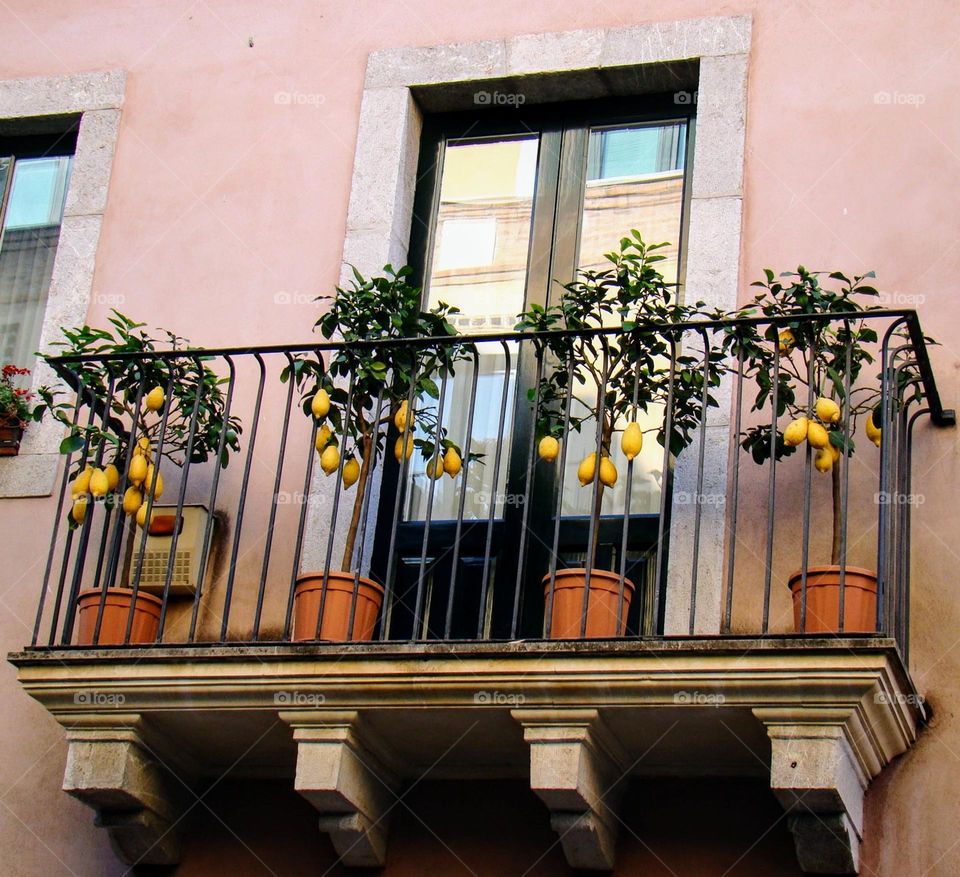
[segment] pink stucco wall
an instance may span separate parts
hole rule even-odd
[[[239,0],[157,2],[10,0],[0,6],[0,79],[124,68],[130,76],[93,289],[104,303],[123,296],[122,309],[206,345],[307,340],[315,317],[314,294],[331,289],[338,276],[365,60],[374,49],[713,15],[752,13],[741,278],[753,279],[765,265],[876,270],[884,289],[919,298],[922,319],[944,344],[933,353],[945,405],[957,408],[960,359],[955,281],[960,255],[955,196],[960,170],[960,56],[954,2],[940,0],[907,6],[894,2],[713,2],[688,0],[518,3],[514,0],[469,3],[434,0],[256,3]],[[958,609],[952,565],[956,562],[956,487],[960,466],[955,433],[920,429],[915,477],[928,497],[914,524],[913,672],[936,715],[917,747],[884,774],[868,795],[868,835],[863,873],[885,877],[912,873],[945,877],[960,872],[956,786],[960,772]],[[12,667],[2,668],[3,744],[0,760],[0,856],[5,874],[122,874],[86,810],[58,791],[63,761],[62,731],[16,687]],[[0,526],[8,559],[0,589],[0,649],[18,649],[29,637],[51,511],[49,500],[0,501]],[[312,102],[288,105],[276,101],[277,92],[317,95]],[[877,92],[914,97],[907,103],[877,103]],[[89,320],[100,321],[109,305],[93,303]]]

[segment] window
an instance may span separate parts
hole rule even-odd
[[[494,333],[512,330],[518,314],[533,304],[549,305],[558,284],[572,280],[578,270],[606,267],[604,256],[629,229],[637,228],[648,242],[670,242],[659,267],[669,281],[680,283],[692,117],[689,107],[678,107],[670,98],[643,98],[637,112],[625,111],[625,101],[521,109],[478,119],[475,113],[425,119],[410,255],[430,307],[442,301],[460,308],[457,326],[464,333]],[[446,478],[431,484],[420,456],[413,455],[404,487],[403,519],[395,545],[396,592],[399,600],[415,580],[428,517],[430,521],[428,555],[435,559],[429,589],[442,603],[459,503],[466,493],[456,581],[466,600],[475,599],[470,583],[479,578],[483,548],[484,523],[493,512],[497,530],[494,581],[517,576],[511,566],[522,509],[509,498],[523,494],[524,461],[531,427],[527,399],[534,372],[514,344],[507,357],[500,345],[482,345],[476,366],[477,390],[470,450],[493,461],[504,411],[502,466],[470,466],[466,486]],[[649,441],[635,465],[631,497],[632,520],[628,559],[645,557],[655,540],[662,483],[662,450]],[[563,554],[574,565],[586,548],[591,495],[577,488],[576,467],[592,446],[593,436],[571,432],[562,502]],[[453,435],[464,435],[474,365],[463,365],[448,390],[441,418]],[[388,456],[381,502],[388,517],[395,501],[397,471]],[[607,541],[608,568],[616,568],[623,523],[611,519]],[[604,508],[615,514],[624,507],[625,478],[604,495]],[[485,610],[489,634],[496,635],[499,612],[494,594]],[[375,547],[375,568],[386,569],[385,543]],[[421,636],[437,628],[427,611]],[[527,564],[543,563],[534,543]],[[537,504],[545,515],[553,502]],[[537,582],[536,569],[525,580]]]
[[[76,132],[47,136],[0,137],[0,360],[24,367],[32,367],[39,342],[72,166]]]

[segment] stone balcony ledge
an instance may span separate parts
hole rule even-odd
[[[880,637],[816,639],[784,638],[681,638],[635,641],[306,645],[219,645],[159,648],[30,650],[10,654],[22,685],[66,728],[69,747],[64,789],[94,807],[123,859],[131,862],[144,847],[173,861],[177,851],[168,830],[176,821],[176,796],[160,792],[230,770],[239,775],[285,777],[321,812],[321,825],[346,863],[369,868],[384,861],[388,834],[384,819],[396,790],[427,773],[435,778],[526,777],[549,811],[571,865],[597,871],[612,868],[616,841],[616,803],[625,781],[642,782],[644,776],[765,776],[789,815],[801,865],[811,873],[856,873],[863,830],[863,795],[871,779],[913,743],[925,719],[924,708],[893,641]]]

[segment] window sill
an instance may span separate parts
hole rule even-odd
[[[60,460],[59,453],[26,453],[22,451],[17,456],[0,458],[0,498],[49,497],[53,492]]]

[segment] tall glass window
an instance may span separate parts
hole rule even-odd
[[[589,130],[586,175],[583,193],[578,268],[602,271],[610,266],[604,256],[626,232],[636,227],[648,243],[670,243],[659,253],[667,258],[657,266],[669,283],[678,282],[683,205],[687,122],[658,122],[619,127],[596,127]],[[656,513],[659,508],[662,479],[662,449],[653,441],[647,441],[634,465],[631,506],[636,513]],[[593,430],[571,433],[563,500],[563,515],[589,515],[591,500],[590,492],[579,489],[576,472],[580,460],[594,448],[596,439]],[[615,487],[604,494],[604,509],[623,509],[626,479],[620,479]],[[640,421],[643,430],[662,421],[662,410],[652,410]],[[596,393],[588,391],[584,396],[593,399]]]
[[[72,156],[18,158],[9,156],[0,158],[0,274],[0,360],[23,367],[32,367],[38,345],[58,243],[72,164]]]
[[[453,141],[444,143],[439,197],[426,291],[430,308],[441,302],[458,307],[461,313],[452,319],[461,332],[470,334],[511,331],[524,304],[539,143],[538,135]],[[464,516],[467,520],[488,518],[491,504],[499,517],[504,502],[507,467],[501,464],[494,483],[494,459],[502,408],[507,408],[504,435],[511,436],[517,345],[511,345],[512,362],[507,376],[506,356],[500,344],[480,344],[476,364],[466,363],[450,386],[444,403],[443,423],[456,437],[464,434],[469,413],[467,409],[474,368],[479,370],[470,453],[482,454],[486,464],[470,467]],[[406,519],[424,520],[430,484],[424,461],[417,455],[411,460]],[[442,478],[434,487],[432,518],[453,519],[457,513],[461,483]],[[509,439],[501,454],[509,455]],[[503,405],[503,389],[506,383],[507,400]]]
[[[428,306],[443,302],[461,309],[452,320],[463,334],[501,336],[515,327],[518,315],[533,306],[548,307],[579,270],[606,270],[604,255],[635,228],[648,243],[670,242],[658,264],[668,283],[682,283],[685,185],[692,114],[680,113],[666,95],[636,102],[634,115],[625,102],[516,108],[516,113],[458,114],[425,118],[410,254]],[[566,469],[560,497],[558,467],[540,464],[531,453],[536,441],[532,412],[537,366],[532,345],[507,340],[476,340],[476,356],[459,363],[439,398],[424,396],[417,402],[447,430],[446,439],[476,456],[460,478],[431,478],[419,452],[401,468],[389,453],[379,502],[387,520],[402,497],[402,516],[394,531],[378,534],[371,571],[393,579],[393,635],[430,637],[448,628],[454,638],[482,635],[501,636],[511,630],[514,611],[522,613],[531,632],[543,626],[541,577],[549,565],[556,524],[557,552],[565,565],[580,566],[589,541],[592,492],[581,487],[575,473],[581,459],[593,449],[595,428],[567,432]],[[627,478],[605,493],[599,522],[597,562],[615,570],[623,553],[631,580],[646,583],[635,602],[637,631],[651,629],[654,584],[648,559],[655,555],[661,488],[667,481],[661,447],[650,439],[634,462],[626,543],[619,514],[625,508]],[[513,601],[520,581],[529,591],[518,606]],[[642,426],[653,426],[662,415],[651,410]],[[584,386],[576,395],[588,400],[597,394]],[[422,562],[428,579],[425,589],[419,575]],[[419,615],[412,607],[423,598]]]

